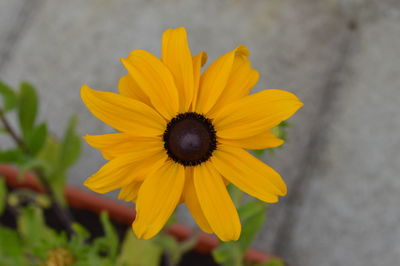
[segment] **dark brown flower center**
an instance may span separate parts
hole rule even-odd
[[[216,133],[212,124],[211,121],[202,115],[192,112],[186,112],[178,115],[169,122],[163,136],[165,150],[166,150],[169,157],[173,160],[185,166],[192,166],[200,164],[208,160],[216,148]]]

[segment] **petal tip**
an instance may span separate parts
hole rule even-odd
[[[136,222],[137,220],[137,216],[135,220],[132,224],[132,230],[138,239],[142,239],[147,240],[152,238],[155,234],[153,233],[148,233],[150,232],[149,227],[143,225]]]
[[[237,47],[236,50],[236,54],[238,55],[242,55],[248,57],[250,56],[250,52],[248,48],[244,45],[241,45]]]
[[[83,84],[81,87],[81,91],[80,91],[82,99],[83,98],[84,98],[85,95],[89,92],[90,92],[91,88],[86,84]]]
[[[239,226],[238,230],[234,232],[230,232],[230,234],[222,235],[217,235],[219,239],[225,242],[236,241],[240,238],[241,232],[241,226]]]
[[[284,189],[282,189],[280,194],[278,195],[281,197],[283,197],[287,195],[287,189],[285,185]],[[278,196],[277,198],[277,201],[276,202],[280,201],[279,200]]]
[[[93,184],[90,180],[90,177],[86,179],[83,183],[84,186],[93,191],[95,191],[95,187],[94,189]]]
[[[200,51],[201,61],[201,66],[204,66],[208,59],[208,54],[206,52],[202,51],[201,53]]]

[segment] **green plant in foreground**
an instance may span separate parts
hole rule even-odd
[[[66,203],[64,197],[64,189],[67,171],[77,160],[80,154],[81,146],[81,138],[75,133],[76,123],[76,118],[71,118],[62,138],[58,139],[49,133],[47,124],[43,122],[39,123],[37,118],[38,110],[40,105],[36,91],[34,87],[28,83],[24,82],[20,84],[18,92],[0,81],[0,94],[3,99],[3,103],[0,108],[1,132],[9,136],[16,146],[12,147],[0,148],[0,163],[15,164],[19,169],[21,179],[26,171],[34,171],[40,182],[48,192],[51,199],[51,202],[64,226],[66,230],[69,234],[73,233],[71,228],[72,220],[71,216],[66,208]],[[10,123],[8,119],[14,115],[17,119],[18,130],[13,129],[14,123]]]

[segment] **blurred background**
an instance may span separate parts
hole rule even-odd
[[[118,58],[126,57],[131,50],[142,48],[159,55],[162,32],[167,28],[186,26],[193,55],[204,50],[209,54],[209,62],[240,44],[248,46],[251,52],[253,65],[262,76],[254,91],[273,88],[295,92],[306,105],[290,120],[289,141],[273,156],[266,154],[265,160],[282,174],[288,185],[289,191],[287,196],[269,208],[267,221],[255,244],[256,248],[281,256],[295,266],[348,265],[398,265],[400,260],[400,35],[400,0],[254,0],[250,1],[228,0],[157,0],[0,0],[0,79],[16,87],[22,79],[31,82],[38,88],[41,102],[40,117],[49,121],[52,132],[60,135],[72,113],[79,116],[79,135],[109,133],[111,129],[94,118],[82,104],[79,93],[81,85],[86,83],[93,88],[115,92],[119,77],[126,73]],[[69,183],[80,186],[85,178],[97,170],[104,162],[99,153],[85,144],[82,158],[70,173]],[[6,146],[8,140],[0,139],[0,145]],[[187,215],[183,213],[181,217],[191,223]]]

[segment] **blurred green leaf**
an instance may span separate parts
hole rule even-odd
[[[108,256],[111,260],[115,260],[119,246],[119,241],[117,233],[110,220],[107,212],[102,212],[100,216],[100,220],[105,234],[103,238],[106,245]]]
[[[49,166],[46,170],[45,175],[48,176],[54,175],[53,174],[58,163],[59,152],[60,148],[60,144],[52,135],[48,135],[44,145],[43,147],[37,156],[37,158],[46,162]]]
[[[153,241],[139,239],[135,236],[131,230],[128,230],[121,249],[116,265],[119,266],[159,266],[161,261],[162,252],[162,248]]]
[[[26,143],[30,152],[34,156],[42,149],[46,141],[47,135],[47,126],[44,122],[30,131],[26,138]]]
[[[250,246],[254,239],[257,233],[261,228],[264,223],[266,216],[266,204],[257,200],[252,200],[241,206],[238,211],[241,219],[242,226],[242,230],[241,235],[238,242],[243,252],[247,250]]]
[[[164,233],[160,233],[160,234],[156,236],[153,240],[156,244],[160,246],[163,251],[167,256],[171,264],[176,265],[177,265],[182,254],[181,253],[180,246],[176,239],[171,236]]]
[[[221,242],[219,246],[215,249],[212,252],[213,257],[216,262],[224,266],[242,266],[243,264],[243,253],[239,245],[235,242]]]
[[[72,228],[75,233],[76,234],[71,237],[75,240],[74,241],[82,242],[82,243],[86,241],[90,236],[90,234],[86,228],[81,225],[77,223],[73,223],[72,226]]]
[[[28,263],[23,255],[24,247],[22,242],[16,231],[12,229],[0,226],[0,253],[1,265],[28,265]]]
[[[278,258],[274,258],[272,259],[271,259],[264,263],[253,265],[256,266],[285,266],[284,262],[280,259]]]
[[[290,126],[290,123],[286,121],[282,121],[280,124],[270,130],[276,137],[281,139],[285,141],[286,143],[287,139],[287,128],[291,127]],[[278,146],[280,147],[273,148],[269,148],[261,150],[253,150],[252,152],[256,157],[260,158],[264,156],[266,152],[267,152],[272,155],[275,153],[276,149],[278,149],[282,147],[283,146]]]
[[[43,169],[44,176],[50,185],[56,196],[58,201],[65,206],[66,202],[64,196],[64,189],[66,178],[68,168],[73,165],[79,157],[81,149],[81,138],[75,132],[77,122],[76,117],[71,117],[61,142],[51,135],[48,136],[37,157],[42,161],[46,162],[45,169]]]
[[[6,199],[7,191],[5,179],[2,177],[0,177],[0,216],[2,215],[6,205]]]
[[[253,154],[257,157],[260,158],[265,154],[266,150],[266,149],[262,150],[253,150]]]
[[[44,222],[44,218],[40,209],[30,206],[20,209],[20,215],[18,216],[17,223],[18,231],[24,240],[28,242],[39,241],[43,236],[43,228],[45,224]]]
[[[23,153],[20,149],[9,149],[11,150],[1,151],[0,152],[0,162],[5,163],[12,163],[19,164],[23,162],[26,159],[24,154]]]
[[[76,234],[72,235],[70,243],[71,243],[73,247],[78,247],[85,243],[88,239],[89,239],[90,235],[89,231],[84,227],[81,225],[77,223],[73,223],[72,226],[72,231],[73,229],[75,233]]]
[[[9,111],[15,108],[17,104],[17,96],[13,89],[4,83],[0,81],[0,95],[2,96],[3,100],[3,105],[2,110],[5,112]]]
[[[74,115],[73,117],[71,117],[67,128],[64,134],[59,155],[59,170],[64,171],[74,164],[79,157],[81,149],[81,137],[76,134],[75,130],[76,130],[77,119]]]
[[[53,229],[47,226],[45,222],[42,209],[39,208],[32,204],[18,209],[20,214],[17,219],[17,229],[26,248],[24,253],[28,256],[33,263],[31,264],[40,264],[40,261],[46,260],[48,256],[48,252],[53,249],[66,245],[66,239],[65,232],[58,233]]]
[[[49,167],[47,163],[44,161],[40,159],[33,157],[26,157],[26,159],[19,164],[18,179],[21,180],[25,177],[27,172],[34,170],[38,173],[42,173],[44,170],[45,169]]]
[[[286,130],[290,127],[290,123],[287,121],[282,121],[279,125],[275,127],[271,130],[273,134],[275,134],[277,137],[282,139],[286,141],[287,139],[287,132]]]
[[[227,187],[229,193],[236,207],[239,207],[244,195],[244,192],[242,191],[234,185],[233,184],[229,184]]]
[[[34,87],[28,83],[24,82],[20,86],[19,100],[18,109],[18,114],[21,131],[24,137],[28,136],[34,125],[36,118],[38,107],[38,98]]]

